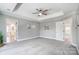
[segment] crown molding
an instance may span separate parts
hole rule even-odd
[[[28,21],[37,22],[42,22],[55,21],[59,21],[57,20],[68,18],[70,16],[77,14],[77,12],[75,11],[73,11],[69,13],[65,14],[61,11],[57,12],[58,13],[56,14],[52,15],[54,14],[49,15],[46,17],[41,18],[37,19],[35,19],[31,17],[23,16],[15,14],[15,13],[3,11],[0,11],[0,14],[9,16],[14,17],[20,19],[24,19]],[[59,12],[59,15],[56,15],[58,14]]]
[[[20,19],[24,19],[28,21],[38,22],[40,22],[35,20],[35,19],[28,17],[15,14],[15,13],[3,11],[0,11],[0,14],[3,15],[9,16]],[[32,20],[31,21],[31,19],[32,19]]]
[[[59,17],[51,18],[40,21],[40,23],[43,22],[49,22],[53,21],[54,22],[63,20],[67,18],[75,15],[77,13],[74,11],[71,12],[60,16]]]

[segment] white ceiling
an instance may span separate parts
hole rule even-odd
[[[3,11],[9,12],[20,16],[25,17],[31,18],[31,20],[38,21],[44,20],[49,18],[53,18],[64,15],[64,14],[72,12],[77,10],[79,5],[78,3],[23,3],[16,11],[12,12],[15,7],[17,3],[0,3],[0,10]],[[31,14],[34,12],[36,12],[35,8],[36,9],[37,8],[50,9],[52,10],[48,11],[48,15],[47,16],[43,16],[39,17],[35,14]]]

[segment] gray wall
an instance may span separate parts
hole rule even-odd
[[[48,38],[52,39],[56,39],[56,23],[52,21],[50,22],[44,22],[40,23],[40,37]],[[47,25],[49,26],[49,30],[45,30],[44,26]]]
[[[19,40],[29,39],[34,37],[39,37],[40,36],[40,37],[50,38],[50,39],[56,39],[56,21],[53,21],[53,18],[52,21],[45,22],[43,21],[43,22],[39,23],[38,22],[34,22],[34,21],[32,22],[32,21],[29,21],[25,19],[19,19],[19,18],[10,17],[10,16],[4,16],[4,15],[0,15],[0,31],[2,31],[4,36],[4,43],[6,41],[6,20],[8,18],[12,20],[18,20],[18,38],[17,38]],[[35,25],[36,26],[36,28],[31,28],[31,29],[29,29],[27,27],[28,24],[30,24],[30,25]],[[45,25],[49,25],[49,30],[46,30],[44,28]],[[76,30],[74,30],[75,29],[75,27],[73,27],[73,38],[75,39],[74,36],[76,35],[74,33]],[[76,40],[73,40],[75,44]],[[72,17],[73,17],[73,16]],[[73,21],[74,22],[74,21]],[[73,24],[74,24],[74,23]]]
[[[25,40],[23,39],[29,39],[30,37],[30,39],[34,37],[38,37],[40,33],[38,32],[40,32],[39,27],[39,23],[37,22],[32,22],[25,19],[21,19],[8,16],[2,15],[0,15],[0,31],[2,31],[4,36],[4,42],[6,42],[6,19],[15,20],[19,21],[18,22],[18,36],[17,40],[23,40],[21,39]],[[27,28],[27,24],[35,25],[37,27],[35,28],[29,29]]]
[[[34,37],[38,37],[39,35],[40,30],[39,29],[39,23],[37,22],[31,22],[26,20],[20,19],[18,21],[18,39],[20,40],[21,39],[25,39],[26,37],[26,39]],[[33,26],[31,25],[35,25],[37,27],[29,29],[28,30],[28,25]]]
[[[52,20],[47,22],[45,21],[44,23],[44,21],[40,23],[40,37],[48,38],[52,39],[56,39],[56,22],[58,21],[52,21],[55,19],[50,19]],[[75,15],[73,16],[72,14],[72,16],[65,18],[63,18],[59,21],[63,21],[68,19],[72,18],[72,23],[71,32],[72,36],[71,34],[72,39],[72,43],[75,44],[76,44],[77,41],[75,37],[76,35],[75,31],[76,33],[75,25],[75,17],[74,19]],[[47,25],[48,25],[50,29],[48,30],[44,30],[44,26]],[[62,20],[62,19],[63,19],[64,20]],[[63,24],[63,26],[64,26],[64,25]],[[63,34],[64,34],[64,33],[63,32]],[[79,36],[78,35],[78,37],[79,37]],[[63,38],[64,38],[64,37],[63,36]]]
[[[75,18],[75,37],[77,42],[76,43],[79,49],[79,26],[76,25],[79,25],[79,14],[77,14]]]
[[[71,17],[73,17],[73,26],[72,24],[73,28],[72,26],[72,31],[73,43],[77,45],[79,49],[79,26],[76,25],[79,25],[79,14],[75,14]]]
[[[72,24],[72,33],[73,43],[77,45],[77,23],[76,18],[77,20],[76,15],[73,15],[72,18],[73,18],[72,21],[73,19]]]

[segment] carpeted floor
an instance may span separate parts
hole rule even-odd
[[[73,47],[69,45],[64,44],[64,42],[53,40],[55,39],[38,38],[34,38],[36,39],[25,40],[20,42],[11,43],[7,44],[4,46],[0,48],[0,55],[77,55],[76,49]]]

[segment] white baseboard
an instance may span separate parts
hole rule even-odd
[[[55,38],[47,37],[41,36],[39,37],[51,39],[57,39]]]
[[[36,36],[34,37],[26,38],[22,39],[18,39],[15,41],[20,41],[27,40],[39,37],[40,36]],[[9,42],[4,42],[4,44],[7,44],[11,42]]]
[[[40,37],[49,39],[53,39],[55,40],[57,39],[55,38],[45,37],[41,36]],[[58,41],[65,41],[63,40],[56,40]]]
[[[71,44],[76,47],[77,47],[77,45],[73,43]]]
[[[79,56],[79,50],[76,44],[72,43],[73,46],[75,47],[78,54]]]
[[[17,39],[17,41],[20,41],[27,40],[39,37],[40,36],[36,36],[34,37],[27,38],[21,39]]]

